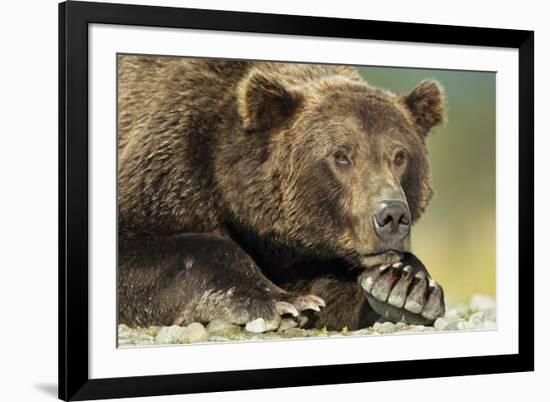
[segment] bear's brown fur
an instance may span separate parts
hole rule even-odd
[[[379,316],[369,307],[357,278],[365,268],[396,258],[396,252],[409,252],[409,237],[384,242],[376,235],[372,216],[382,200],[402,199],[408,204],[411,222],[419,218],[431,197],[425,138],[431,127],[443,121],[443,97],[441,87],[433,81],[423,81],[409,95],[398,95],[366,85],[354,68],[341,66],[235,61],[120,55],[118,61],[118,109],[119,307],[119,319],[130,324],[172,324],[223,318],[241,325],[260,317],[279,328],[286,317],[301,325],[355,328],[370,323]]]

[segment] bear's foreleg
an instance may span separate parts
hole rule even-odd
[[[307,318],[306,328],[326,328],[330,330],[340,330],[345,327],[351,330],[361,329],[372,325],[381,317],[389,321],[428,325],[445,313],[444,291],[439,284],[433,280],[420,260],[410,253],[404,253],[401,261],[391,265],[387,264],[365,269],[355,275],[328,275],[301,281],[284,286],[284,288],[297,292],[310,292],[320,296],[326,301],[326,307],[320,312],[308,312],[304,314]]]
[[[325,304],[322,299],[312,294],[297,294],[286,292],[267,279],[249,256],[232,240],[214,234],[184,234],[160,240],[122,240],[119,247],[118,292],[118,302],[119,322],[135,326],[166,325],[178,324],[185,325],[194,322],[206,323],[217,318],[236,324],[245,325],[252,323],[251,330],[260,331],[291,327],[299,324],[302,313],[308,310],[319,311]]]

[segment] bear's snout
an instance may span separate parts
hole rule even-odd
[[[390,246],[396,244],[410,234],[410,225],[411,221],[410,212],[407,203],[402,200],[385,200],[380,203],[377,208],[373,219],[374,223],[374,229],[378,237],[379,237]]]

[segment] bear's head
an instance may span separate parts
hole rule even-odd
[[[397,95],[369,86],[364,82],[337,75],[311,81],[306,84],[292,85],[258,71],[252,71],[239,87],[239,114],[246,134],[259,152],[254,152],[256,177],[250,180],[256,200],[246,190],[241,193],[243,204],[256,206],[241,211],[250,226],[267,236],[310,253],[348,258],[369,265],[395,259],[399,253],[410,249],[410,227],[423,213],[432,195],[425,139],[431,128],[444,120],[444,98],[441,86],[433,80],[423,81],[407,95]]]

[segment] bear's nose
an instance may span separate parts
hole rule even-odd
[[[374,216],[374,228],[377,235],[384,240],[393,242],[401,240],[409,234],[410,228],[410,213],[407,203],[401,200],[385,200],[379,204],[376,214]]]

